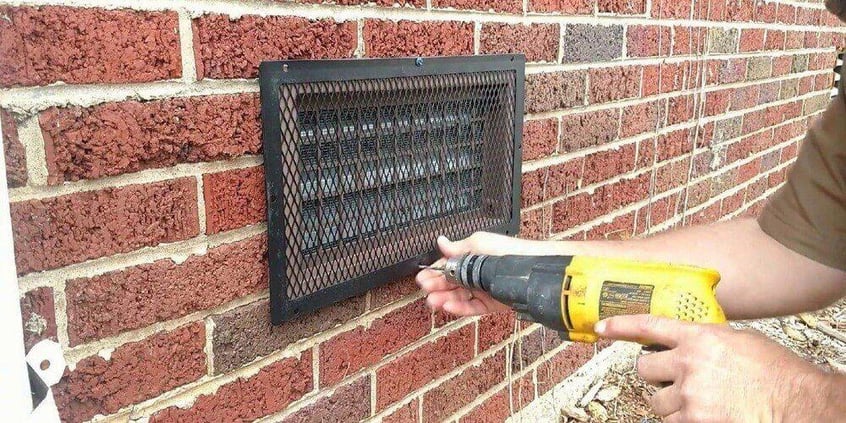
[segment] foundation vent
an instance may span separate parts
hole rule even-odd
[[[420,263],[429,263],[438,257],[434,241],[440,233],[458,239],[481,229],[514,235],[519,228],[520,154],[524,92],[524,57],[517,55],[437,58],[264,62],[260,68],[263,138],[268,210],[268,233],[272,322],[278,323],[364,292],[389,281],[415,273]]]

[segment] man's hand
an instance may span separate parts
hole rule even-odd
[[[822,402],[825,408],[825,388],[830,385],[834,391],[842,390],[843,386],[836,387],[830,376],[757,332],[736,330],[726,325],[696,324],[646,315],[612,317],[596,324],[595,331],[602,336],[613,339],[646,341],[666,346],[668,350],[640,356],[637,362],[637,372],[647,382],[658,385],[668,382],[672,384],[658,391],[651,399],[652,410],[670,422],[825,421],[826,409],[817,410]]]
[[[509,311],[507,306],[493,299],[486,292],[466,289],[451,282],[441,273],[433,270],[423,270],[416,276],[416,281],[427,294],[427,303],[430,308],[437,310],[443,310],[449,313],[460,316],[467,316],[498,312]],[[523,248],[524,241],[504,236],[489,233],[479,232],[461,241],[453,242],[442,236],[437,239],[437,244],[444,258],[434,264],[441,265],[446,259],[468,253],[496,255],[519,254]]]

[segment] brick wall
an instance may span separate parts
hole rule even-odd
[[[544,393],[592,356],[593,346],[563,344],[542,327],[516,324],[510,314],[459,319],[428,311],[412,280],[402,280],[278,327],[269,326],[257,66],[262,59],[367,57],[524,52],[528,61],[521,235],[529,238],[574,239],[627,238],[683,225],[757,214],[767,197],[783,182],[807,126],[829,100],[836,47],[843,47],[846,30],[816,2],[617,0],[361,0],[284,2],[178,0],[163,2],[111,0],[27,0],[23,3],[0,0],[0,103],[27,347],[46,337],[61,342],[71,366],[55,391],[61,415],[68,421],[85,421],[99,415],[157,420],[250,420],[271,415],[273,421],[354,420],[374,416],[385,421],[488,421],[503,418]]]

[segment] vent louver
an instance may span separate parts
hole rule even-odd
[[[418,264],[432,262],[437,256],[434,241],[439,234],[460,238],[480,229],[513,234],[519,229],[520,146],[523,113],[524,59],[520,55],[439,58],[265,62],[260,67],[264,154],[268,207],[268,232],[272,320],[278,323],[352,296],[358,295],[386,282],[416,272]]]

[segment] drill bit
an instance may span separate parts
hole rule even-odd
[[[420,264],[419,263],[418,268],[422,270],[432,270],[442,272],[444,272],[446,269],[442,266],[428,265]]]

